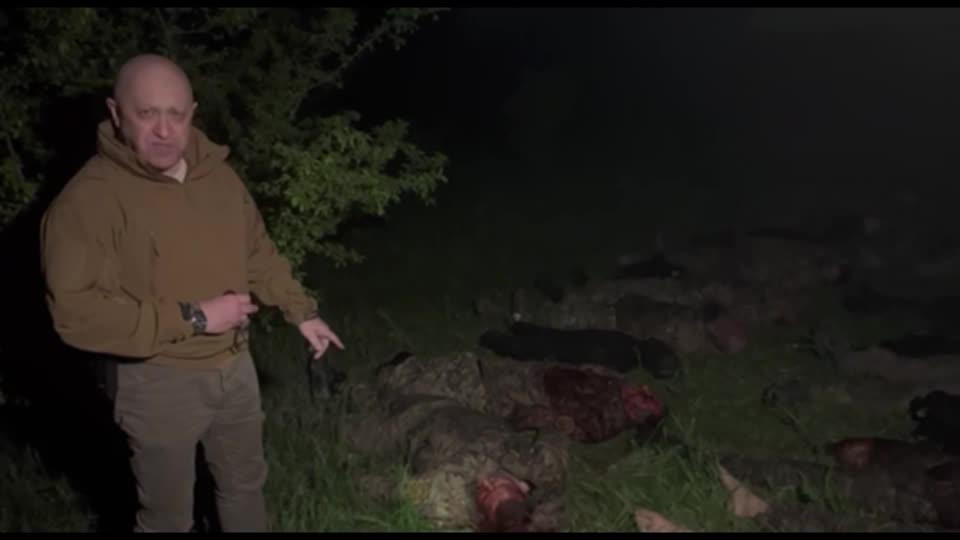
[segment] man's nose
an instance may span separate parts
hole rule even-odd
[[[161,138],[165,138],[169,136],[171,130],[170,127],[170,121],[165,114],[160,116],[154,126],[154,132],[157,137]]]

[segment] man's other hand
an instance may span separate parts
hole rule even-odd
[[[340,339],[328,326],[322,319],[315,317],[298,324],[298,327],[301,333],[313,348],[313,358],[318,359],[323,356],[332,341],[342,351],[344,347]]]

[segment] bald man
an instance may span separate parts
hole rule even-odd
[[[263,414],[254,364],[245,340],[245,328],[258,309],[252,298],[280,309],[286,321],[297,326],[319,360],[331,343],[343,349],[340,339],[317,314],[317,304],[294,278],[289,264],[268,236],[259,211],[241,179],[226,162],[229,149],[211,141],[191,123],[197,106],[187,75],[172,61],[153,54],[131,58],[117,74],[113,96],[106,101],[111,118],[98,126],[97,152],[69,182],[44,215],[41,243],[48,302],[56,331],[68,345],[108,357],[115,368],[114,418],[128,437],[141,507],[136,517],[136,531],[189,531],[192,526],[196,445],[202,444],[215,481],[219,519],[225,531],[263,531],[269,528],[262,491],[267,473],[262,444]]]

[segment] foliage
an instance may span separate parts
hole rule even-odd
[[[324,98],[342,89],[344,73],[359,57],[385,45],[400,48],[426,17],[436,17],[440,9],[396,8],[377,13],[341,8],[303,8],[40,8],[10,9],[0,12],[0,112],[5,120],[0,129],[0,227],[6,225],[27,207],[48,177],[52,151],[44,130],[45,113],[54,99],[109,94],[112,76],[126,59],[138,53],[154,52],[170,56],[189,73],[199,104],[197,122],[214,140],[232,146],[231,159],[260,206],[270,233],[299,274],[309,253],[323,255],[340,265],[360,259],[360,254],[337,242],[334,236],[339,226],[352,218],[369,214],[383,215],[388,206],[410,191],[430,204],[432,191],[445,180],[446,156],[424,152],[407,140],[408,124],[395,119],[373,127],[361,125],[357,112],[311,113]]]

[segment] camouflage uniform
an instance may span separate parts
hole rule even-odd
[[[568,329],[618,329],[616,304],[622,298],[628,296],[641,296],[665,304],[678,305],[690,307],[697,305],[699,301],[698,294],[678,280],[650,278],[651,279],[603,281],[570,291],[561,302],[552,302],[534,291],[523,289],[516,291],[513,298],[512,315],[513,319],[555,328]]]
[[[698,352],[714,352],[715,348],[707,332],[701,309],[684,305],[670,304],[639,296],[627,296],[620,299],[615,305],[616,313],[617,329],[640,339],[655,338],[667,344],[680,354],[688,354]]]
[[[403,455],[412,475],[399,487],[398,494],[409,498],[426,518],[440,528],[469,528],[477,523],[479,514],[474,496],[476,478],[503,470],[535,486],[530,495],[534,508],[534,521],[546,528],[561,528],[562,504],[568,457],[568,441],[562,435],[513,430],[504,418],[490,414],[490,401],[479,358],[470,352],[447,357],[411,358],[399,365],[386,367],[378,375],[374,388],[356,388],[353,398],[375,397],[373,407],[347,417],[344,425],[348,442],[362,452],[383,455]]]
[[[695,283],[674,279],[649,278],[636,280],[616,280],[600,282],[572,292],[561,302],[553,303],[531,291],[521,290],[514,295],[513,319],[559,329],[594,329],[617,330],[640,339],[653,338],[662,341],[681,354],[717,351],[704,325],[703,306],[707,300],[713,300],[711,286],[702,287]],[[719,304],[727,306],[722,297],[717,299]]]

